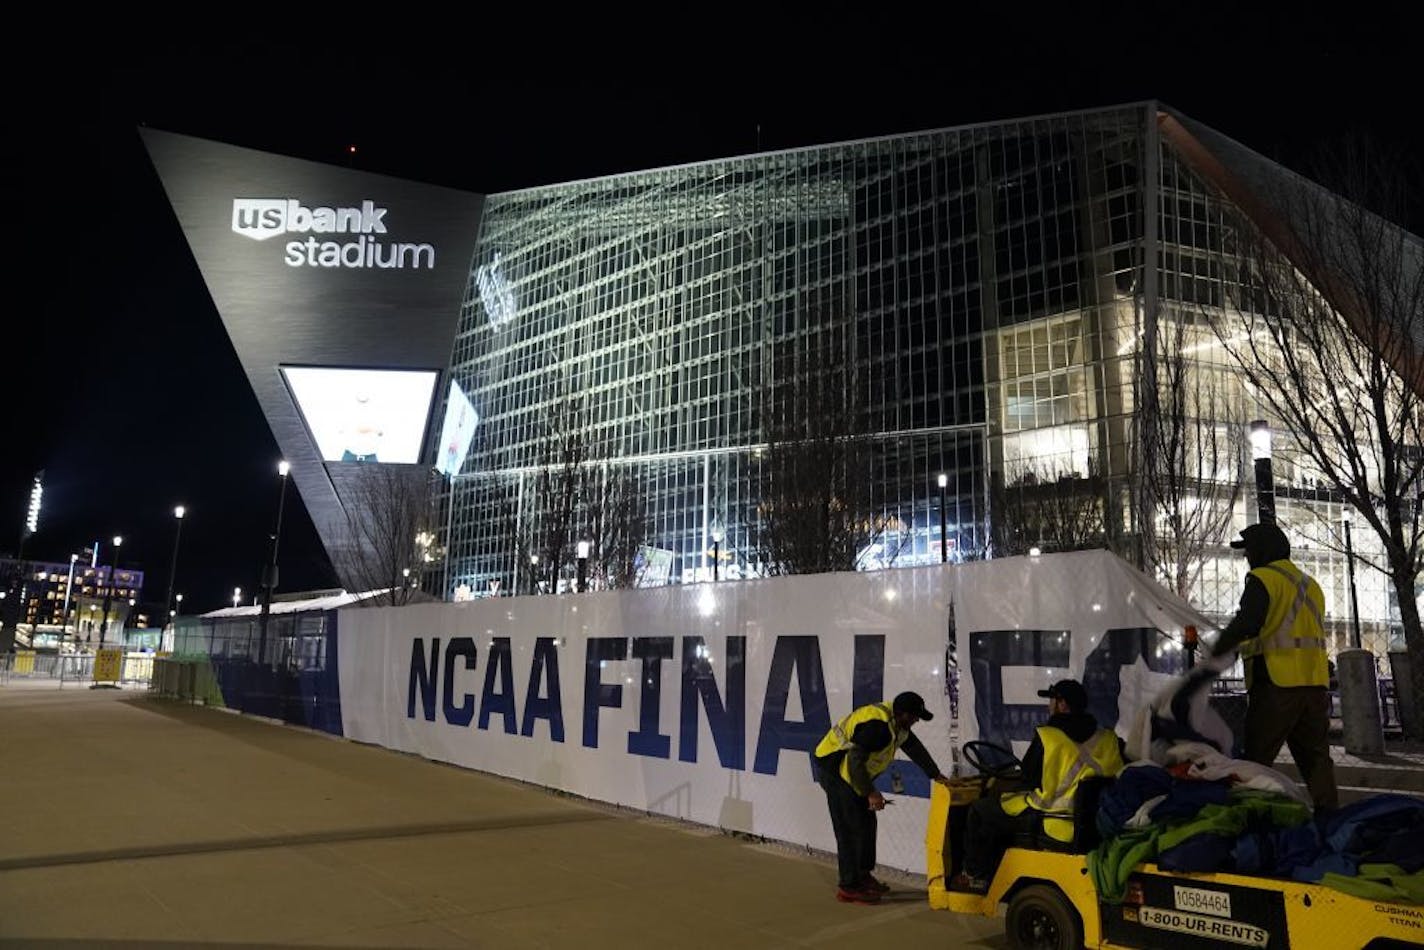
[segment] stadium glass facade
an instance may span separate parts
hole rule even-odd
[[[716,551],[722,579],[761,575],[758,484],[771,406],[779,390],[830,352],[854,366],[855,402],[874,461],[876,499],[890,526],[858,559],[868,569],[1081,546],[1141,551],[1156,516],[1142,496],[1142,393],[1160,384],[1157,339],[1174,338],[1188,372],[1200,481],[1216,485],[1193,503],[1224,505],[1224,520],[1190,565],[1189,596],[1205,610],[1229,615],[1240,592],[1241,564],[1225,542],[1256,516],[1242,429],[1260,413],[1197,315],[1225,305],[1234,273],[1224,239],[1233,209],[1161,133],[1159,105],[1142,104],[748,156],[488,196],[450,371],[482,416],[473,451],[447,490],[447,591],[459,597],[528,590],[531,568],[557,584],[573,578],[572,554],[535,569],[521,540],[550,518],[565,519],[574,538],[589,512],[552,505],[541,476],[567,429],[579,433],[578,467],[603,480],[616,471],[636,483],[647,518],[644,583],[709,581]],[[1284,439],[1277,439],[1277,485],[1282,523],[1299,539],[1302,565],[1319,576],[1341,636],[1347,609],[1343,558],[1312,538],[1309,525],[1339,523]],[[1382,637],[1390,630],[1388,584],[1361,571],[1361,613]]]

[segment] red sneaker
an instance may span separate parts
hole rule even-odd
[[[835,895],[837,901],[845,903],[875,904],[879,902],[880,898],[879,892],[866,890],[859,887],[852,888],[838,887]]]
[[[879,880],[870,874],[866,874],[861,880],[859,885],[860,889],[869,892],[883,894],[891,891],[891,886]]]

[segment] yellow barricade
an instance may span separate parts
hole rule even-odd
[[[96,653],[93,670],[93,682],[120,682],[123,663],[123,649],[99,649]]]

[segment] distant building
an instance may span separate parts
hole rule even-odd
[[[13,558],[0,558],[0,576],[11,580],[6,586],[7,596],[19,596],[21,605],[15,620],[19,625],[34,628],[74,626],[79,638],[92,631],[97,642],[106,596],[110,599],[108,616],[114,630],[130,625],[146,626],[146,618],[134,612],[129,601],[141,602],[144,579],[144,571],[121,568],[116,571],[109,565],[87,566],[75,564],[72,580],[70,562],[18,561]]]

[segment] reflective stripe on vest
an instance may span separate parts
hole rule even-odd
[[[884,721],[890,729],[892,740],[885,748],[877,751],[867,750],[867,771],[872,779],[889,767],[907,734],[897,728],[890,703],[881,702],[860,707],[834,725],[818,745],[814,754],[819,758],[850,748],[853,744],[851,738],[859,724],[873,720]],[[842,778],[850,785],[849,762],[843,759],[839,770]]]
[[[1322,686],[1328,685],[1328,670],[1320,602],[1323,598],[1316,583],[1290,561],[1280,560],[1250,571],[1266,588],[1270,599],[1265,623],[1260,634],[1240,645],[1240,655],[1247,661],[1258,655],[1263,656],[1272,681],[1281,687]],[[1252,666],[1247,662],[1248,686]]]
[[[1057,727],[1042,726],[1037,730],[1044,747],[1044,772],[1040,788],[1029,792],[1008,793],[1001,798],[1001,806],[1006,814],[1018,815],[1031,808],[1044,814],[1043,830],[1051,837],[1064,841],[1073,840],[1072,820],[1074,797],[1078,786],[1083,779],[1095,776],[1115,776],[1124,768],[1115,732],[1100,728],[1086,742],[1076,743]]]

